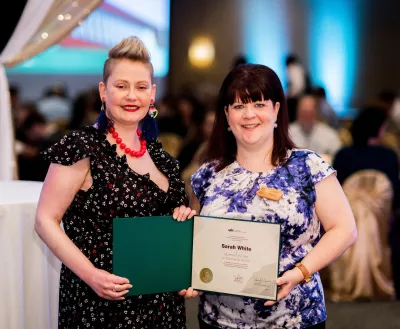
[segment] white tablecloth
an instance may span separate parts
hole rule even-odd
[[[60,269],[61,265],[59,261],[49,250],[38,236],[34,230],[35,213],[42,185],[40,182],[14,181],[0,181],[0,329],[56,329],[58,314],[58,290]]]

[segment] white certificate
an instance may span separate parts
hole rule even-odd
[[[203,216],[194,216],[194,223],[192,273],[192,285],[193,289],[272,300],[277,300],[277,289],[276,280],[278,276],[280,247],[280,224],[247,221]]]

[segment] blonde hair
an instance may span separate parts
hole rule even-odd
[[[123,39],[123,40],[109,50],[108,57],[104,64],[103,75],[103,82],[106,83],[108,79],[111,74],[113,66],[118,60],[123,59],[131,59],[129,60],[140,62],[149,66],[152,82],[154,74],[153,67],[150,60],[150,55],[148,50],[144,44],[141,39],[135,36],[131,36]]]

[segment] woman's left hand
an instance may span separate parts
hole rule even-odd
[[[173,214],[173,218],[178,221],[184,221],[193,217],[196,213],[196,211],[190,208],[183,205],[182,206],[175,208]]]
[[[203,292],[198,292],[200,291],[195,290],[191,287],[187,288],[189,289],[185,289],[178,292],[179,295],[182,296],[186,299],[194,298],[198,296],[203,294]]]
[[[288,296],[292,289],[304,279],[302,272],[296,267],[292,269],[287,271],[280,277],[276,280],[276,283],[279,287],[277,299],[279,301],[284,298]],[[277,301],[268,301],[263,304],[266,306],[270,306],[274,305]]]

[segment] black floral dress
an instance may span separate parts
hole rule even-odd
[[[88,126],[79,131],[69,133],[42,154],[50,162],[65,165],[71,165],[86,157],[90,157],[90,167],[93,183],[90,189],[86,191],[80,190],[67,210],[63,218],[63,227],[68,236],[97,268],[112,272],[112,220],[116,217],[134,217],[171,215],[173,208],[186,203],[184,184],[179,178],[179,169],[177,161],[164,151],[160,143],[156,141],[147,142],[147,149],[155,165],[169,179],[169,190],[165,192],[149,179],[149,175],[139,175],[128,166],[125,155],[121,157],[116,153],[116,145],[109,144],[105,134],[101,133],[93,126]],[[122,301],[111,301],[101,298],[66,266],[62,265],[60,280],[59,309],[59,328],[131,328],[140,329],[171,328],[175,329],[186,328],[185,317],[184,299],[176,293],[166,293],[129,297]]]

